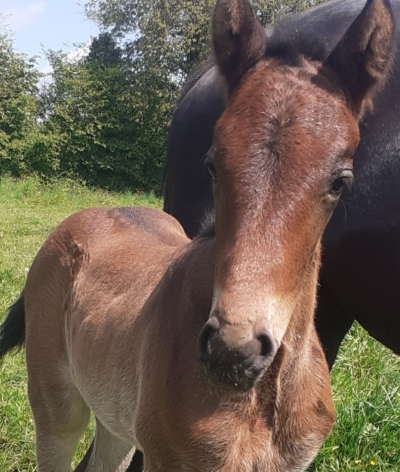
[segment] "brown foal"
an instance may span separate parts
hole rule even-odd
[[[228,105],[216,126],[214,142],[205,162],[212,176],[216,211],[215,225],[190,242],[174,218],[155,210],[138,208],[88,209],[69,217],[51,233],[36,257],[30,270],[23,297],[10,311],[2,329],[2,340],[11,331],[18,312],[25,308],[26,342],[29,396],[36,427],[37,462],[40,472],[69,472],[76,444],[87,426],[90,410],[96,418],[96,436],[86,467],[86,471],[125,471],[138,447],[144,454],[146,472],[190,471],[215,472],[304,472],[333,426],[334,416],[327,365],[313,323],[322,234],[344,187],[352,181],[352,158],[359,140],[358,123],[373,91],[386,79],[392,56],[393,19],[386,0],[370,0],[330,56],[324,59],[310,53],[313,48],[297,38],[289,45],[267,37],[246,0],[217,0],[212,29],[215,59],[229,87]]]

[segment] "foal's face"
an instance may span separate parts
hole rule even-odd
[[[344,187],[352,182],[352,159],[359,141],[358,122],[366,95],[360,98],[358,89],[371,87],[371,76],[363,85],[362,76],[369,66],[360,61],[360,70],[351,70],[351,77],[339,78],[328,60],[323,63],[300,58],[295,66],[288,66],[281,58],[265,56],[266,39],[244,0],[232,0],[229,11],[224,10],[228,2],[220,0],[214,16],[214,46],[219,67],[227,79],[230,96],[227,108],[216,125],[214,142],[206,161],[212,177],[216,212],[216,249],[213,303],[209,319],[198,338],[198,353],[211,379],[221,387],[246,390],[252,387],[258,376],[270,365],[283,342],[292,350],[296,335],[306,339],[312,326],[319,259],[319,248],[322,235]],[[340,69],[350,68],[348,57],[342,58],[344,46],[339,44],[340,49],[331,60]],[[367,50],[360,24],[354,34]],[[230,36],[226,37],[220,31],[231,21]],[[379,0],[370,0],[369,5],[381,6],[385,14],[385,4]],[[353,92],[348,84],[354,74],[358,82]],[[371,25],[364,25],[367,37],[371,35]],[[362,45],[357,44],[353,47],[358,52]]]
[[[262,60],[243,79],[239,91],[232,96],[229,104],[216,126],[214,142],[206,161],[212,176],[216,214],[216,256],[214,294],[208,337],[210,341],[209,348],[224,358],[224,364],[231,361],[236,365],[229,376],[224,369],[223,382],[219,379],[218,370],[220,366],[210,370],[215,382],[225,386],[236,385],[244,389],[251,387],[257,375],[271,363],[295,313],[303,326],[296,328],[302,335],[312,315],[314,292],[309,289],[316,285],[316,275],[319,262],[319,245],[323,232],[344,187],[352,182],[352,160],[359,138],[357,122],[347,108],[344,95],[334,96],[312,82],[318,76],[318,68],[308,63],[303,69],[292,69],[275,61]],[[304,291],[313,299],[307,310],[308,318],[304,319],[296,308],[303,302]]]
[[[330,87],[328,81],[319,75],[321,65],[305,64],[303,68],[291,68],[275,60],[261,61],[243,78],[240,89],[231,98],[229,105],[216,126],[214,143],[206,161],[212,175],[216,210],[216,261],[213,310],[222,323],[229,312],[229,324],[247,324],[256,333],[265,331],[268,319],[268,332],[274,346],[278,346],[286,329],[304,282],[305,273],[313,262],[323,232],[345,186],[352,185],[352,159],[359,140],[358,123],[347,107],[345,96],[337,89],[335,95],[314,82]]]

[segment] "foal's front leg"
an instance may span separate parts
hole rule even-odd
[[[86,404],[80,396],[78,391],[71,384],[67,387],[58,389],[53,385],[52,389],[47,389],[38,385],[36,380],[29,383],[29,397],[35,422],[36,436],[36,452],[38,472],[70,472],[72,458],[79,440],[86,428],[89,421],[90,411]]]
[[[143,454],[140,450],[136,450],[129,466],[126,472],[143,472],[144,465]],[[74,472],[86,472],[88,463],[93,451],[93,441],[89,448],[84,457]]]
[[[135,448],[113,435],[102,425],[100,421],[96,417],[96,433],[91,456],[88,462],[87,471],[100,472],[124,472],[127,470],[135,452]]]

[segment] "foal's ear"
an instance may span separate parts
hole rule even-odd
[[[389,0],[368,0],[365,7],[349,28],[344,36],[327,59],[324,64],[334,70],[341,78],[348,93],[350,101],[350,106],[354,114],[359,119],[362,115],[366,104],[375,90],[384,83],[387,78],[392,61],[393,53],[394,23],[392,11]]]
[[[264,54],[267,46],[267,37],[264,29],[256,18],[251,6],[247,0],[218,0],[214,12],[212,26],[212,34],[213,46],[216,62],[221,72],[228,82],[229,93],[231,93],[247,70],[257,63]]]

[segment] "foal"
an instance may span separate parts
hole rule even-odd
[[[383,0],[370,0],[328,59],[309,58],[309,49],[301,44],[283,45],[268,39],[246,0],[218,0],[213,19],[213,45],[217,64],[229,87],[228,106],[216,126],[214,142],[205,162],[212,176],[216,211],[215,226],[190,242],[175,219],[155,210],[136,208],[84,210],[68,218],[51,233],[36,257],[30,270],[23,297],[11,310],[2,328],[1,354],[23,340],[24,332],[19,325],[25,304],[26,342],[29,396],[35,421],[37,459],[40,472],[68,472],[77,442],[86,427],[91,409],[96,419],[96,437],[85,470],[98,471],[125,471],[137,447],[145,453],[145,471],[291,472],[304,471],[331,430],[334,418],[327,365],[313,325],[321,236],[344,186],[352,181],[352,157],[358,143],[358,121],[372,92],[386,77],[391,58],[393,23],[389,4]]]

